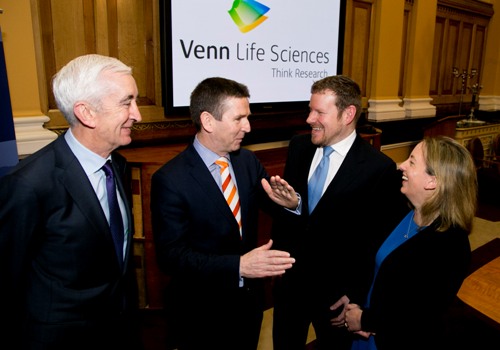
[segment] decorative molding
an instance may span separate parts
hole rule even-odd
[[[488,19],[492,17],[494,13],[493,6],[492,4],[481,1],[455,0],[438,0],[438,5],[437,7],[438,13],[447,13],[459,17],[471,17],[476,20],[482,18],[486,18]]]
[[[153,130],[161,130],[170,129],[187,128],[193,126],[191,119],[181,119],[177,120],[170,120],[150,122],[143,123],[143,122],[133,124],[132,130],[140,131]]]
[[[388,121],[405,119],[405,111],[403,107],[401,107],[401,99],[381,100],[373,100],[368,100],[369,106],[368,111],[367,120],[372,121]]]
[[[43,127],[44,123],[50,120],[48,116],[34,116],[30,117],[14,117],[14,123],[16,138],[18,153],[19,156],[24,156],[32,154],[45,146],[57,138],[57,134],[48,130]]]
[[[479,101],[478,99],[479,105],[479,110],[484,111],[496,111],[500,110],[500,96],[486,95],[479,95]]]
[[[381,146],[381,150],[384,151],[395,150],[393,149],[408,148],[413,147],[419,143],[421,141],[419,140],[417,141],[411,141],[396,143],[388,145]]]
[[[152,133],[157,134],[168,133],[166,132],[174,133],[185,132],[182,130],[193,128],[192,120],[185,118],[179,118],[170,120],[166,119],[162,121],[151,121],[141,122],[133,124],[132,129],[133,137],[142,137],[142,135],[148,135],[145,137],[149,137]],[[49,127],[48,129],[60,136],[62,134],[68,129],[68,126],[59,126],[55,127]],[[190,132],[190,134],[194,134],[194,132]]]
[[[417,117],[422,118],[430,118],[436,116],[436,107],[430,103],[432,100],[432,98],[418,98],[420,99],[403,98],[403,102],[404,102],[403,106],[405,110],[405,114],[407,118],[413,118]]]

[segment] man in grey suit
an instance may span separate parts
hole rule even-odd
[[[191,94],[190,111],[197,132],[193,142],[183,152],[159,169],[152,177],[151,196],[152,222],[159,267],[172,277],[166,291],[165,310],[170,330],[169,335],[177,349],[223,349],[256,350],[258,342],[264,306],[263,277],[280,275],[293,266],[294,260],[287,252],[272,249],[272,240],[258,248],[258,208],[281,210],[283,206],[296,210],[298,199],[293,189],[282,179],[275,179],[269,184],[266,170],[251,151],[240,148],[243,138],[251,129],[249,119],[250,111],[248,90],[246,86],[229,79],[214,77],[201,81]],[[228,192],[218,160],[222,157],[229,166],[229,172],[237,190],[239,204],[229,205],[223,193]]]
[[[296,136],[290,142],[284,176],[301,196],[301,213],[282,210],[273,225],[273,238],[277,248],[289,251],[297,260],[290,272],[275,280],[273,340],[275,350],[304,350],[309,327],[312,322],[316,335],[316,344],[318,349],[350,349],[351,336],[344,327],[344,308],[351,300],[358,300],[363,305],[368,291],[376,249],[401,218],[400,214],[408,209],[400,192],[401,176],[394,161],[373,147],[356,133],[356,125],[361,113],[361,92],[357,83],[345,76],[330,76],[315,82],[311,87],[310,111],[307,121],[311,128],[311,134]],[[330,146],[334,151],[328,156],[329,162],[324,181],[317,189],[313,188],[317,183],[314,173],[326,151]],[[319,200],[316,204],[311,200],[316,190]]]
[[[53,81],[53,91],[57,104],[70,126],[69,130],[47,146],[23,160],[9,173],[0,180],[0,300],[2,313],[0,325],[0,340],[18,349],[87,349],[94,348],[125,349],[141,349],[139,330],[135,322],[137,314],[137,290],[132,251],[132,219],[127,190],[124,181],[127,172],[125,159],[112,151],[131,142],[131,126],[142,119],[136,101],[138,90],[130,68],[115,58],[98,55],[85,55],[72,60],[57,73]],[[102,167],[110,160],[115,182],[110,178],[110,187],[118,191],[117,220],[110,219],[113,209],[108,206],[106,175]],[[117,244],[112,236],[110,226],[118,225]]]

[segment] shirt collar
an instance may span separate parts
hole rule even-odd
[[[197,136],[195,136],[193,144],[194,147],[200,156],[207,167],[210,168],[214,163],[220,156],[203,145],[201,143],[198,139]],[[227,154],[228,162],[230,162],[229,154],[228,156]]]
[[[78,160],[87,175],[88,176],[95,173],[100,170],[107,160],[111,158],[111,156],[107,159],[103,158],[95,153],[91,151],[80,143],[71,132],[71,128],[70,127],[64,136],[67,143],[73,153]]]
[[[330,146],[338,153],[338,154],[344,157],[348,152],[353,144],[356,137],[356,130],[352,130],[354,131],[347,137],[339,142],[336,143]]]

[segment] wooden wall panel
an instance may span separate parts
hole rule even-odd
[[[471,59],[473,52],[474,48],[472,44],[472,40],[473,24],[469,23],[463,23],[462,26],[460,35],[458,39],[458,48],[459,46],[458,53],[458,62],[455,66],[460,70],[464,69],[471,70],[466,68],[471,67]]]
[[[460,22],[456,21],[449,21],[445,45],[445,51],[443,52],[445,65],[440,73],[443,84],[441,91],[442,94],[454,94],[458,90],[460,94],[461,84],[455,79],[451,73],[453,67],[461,66],[456,62],[460,60],[460,54],[462,49],[459,47],[460,29]]]
[[[360,86],[365,101],[370,95],[369,86],[370,66],[372,51],[372,33],[373,1],[353,0],[348,0],[346,8],[345,34],[344,39],[343,74],[348,76],[355,80]]]
[[[35,0],[37,8],[42,36],[42,53],[44,64],[45,87],[49,100],[48,106],[49,110],[57,109],[51,90],[51,77],[64,65],[72,59],[83,54],[96,53],[116,57],[133,68],[133,73],[139,89],[139,105],[160,107],[152,111],[148,108],[148,115],[164,115],[161,106],[161,93],[160,74],[159,45],[159,23],[158,10],[159,4],[157,0]]]
[[[152,24],[144,23],[144,8],[142,0],[132,0],[125,2],[117,2],[117,16],[116,20],[118,51],[118,58],[133,67],[133,72],[137,82],[139,91],[141,91],[145,94],[147,85],[146,76],[147,67],[146,66],[146,39],[145,35],[146,31],[145,27]]]
[[[95,9],[94,24],[97,29],[95,35],[96,51],[104,55],[110,55],[110,46],[114,46],[110,42],[110,35],[108,29],[108,5],[106,0],[96,0],[95,3]]]
[[[53,54],[57,69],[61,67],[73,58],[91,51],[87,51],[86,44],[87,42],[85,29],[86,29],[84,17],[84,1],[63,1],[51,0],[51,18],[53,33]],[[92,50],[93,46],[88,49]]]
[[[470,101],[471,96],[468,87],[477,82],[482,70],[484,57],[484,51],[486,47],[487,27],[493,12],[491,5],[478,1],[473,2],[462,0],[438,0],[432,69],[430,89],[430,95],[433,99],[433,103],[444,115],[459,111],[462,103]],[[460,73],[470,74],[474,68],[477,72],[476,77],[468,78],[462,87],[462,77],[455,77],[452,73],[453,67],[457,68]],[[455,105],[450,113],[447,105]]]
[[[438,53],[433,55],[432,63],[432,67],[430,87],[430,95],[437,95],[439,91],[439,72],[443,70],[444,65],[444,61],[442,59],[444,56],[441,51],[444,46],[445,36],[446,20],[442,18],[437,18],[435,27],[434,38],[433,52]]]
[[[486,41],[486,27],[478,25],[476,28],[474,35],[474,45],[475,49],[473,52],[472,62],[471,66],[474,68],[477,68],[478,72],[482,72],[484,56]],[[479,73],[477,80],[479,82],[481,77]]]

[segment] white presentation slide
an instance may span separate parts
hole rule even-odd
[[[172,91],[166,91],[169,103],[166,108],[188,106],[190,94],[196,85],[205,78],[218,76],[232,79],[247,85],[251,93],[250,103],[255,104],[308,101],[310,97],[310,88],[313,82],[329,75],[338,74],[339,39],[340,25],[341,0],[313,0],[309,1],[289,0],[217,0],[213,1],[201,0],[172,0],[170,12],[171,36],[166,41],[171,50],[171,55],[167,58],[168,66],[166,72]]]

